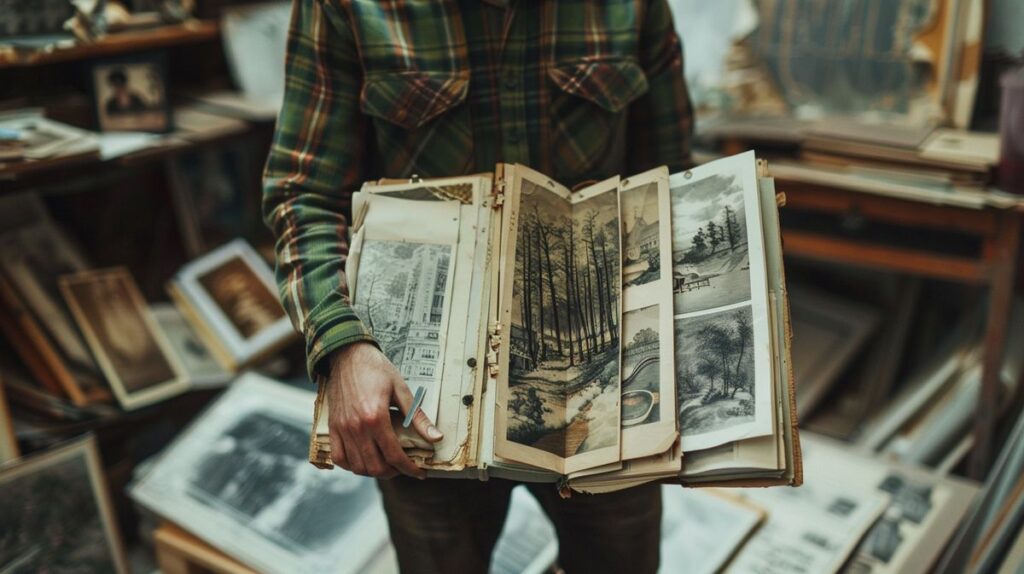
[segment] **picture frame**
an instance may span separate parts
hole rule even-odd
[[[368,564],[387,549],[388,539],[386,520],[374,480],[344,471],[326,472],[304,463],[312,414],[308,408],[315,394],[247,371],[161,453],[147,472],[131,487],[130,496],[140,505],[174,523],[255,570],[269,574],[328,571],[343,574],[368,571]]]
[[[6,390],[3,378],[0,376],[0,465],[14,460],[20,457],[20,453],[13,424],[13,420],[6,395]]]
[[[72,566],[86,571],[128,573],[127,560],[95,441],[91,435],[81,438],[12,464],[0,466],[0,489],[4,494],[0,499],[0,524],[14,531],[13,535],[4,537],[3,553],[12,557],[7,563],[19,562],[25,571],[68,571]]]
[[[59,289],[59,276],[86,270],[90,265],[72,240],[48,218],[44,218],[10,230],[0,236],[0,328],[34,376],[53,394],[66,397],[77,407],[110,401],[110,394],[102,379],[100,371],[64,301]]]
[[[167,133],[173,130],[173,114],[170,104],[165,55],[161,53],[153,53],[100,61],[93,64],[90,70],[90,80],[92,88],[95,122],[100,131],[132,131],[158,133]]]
[[[178,309],[171,303],[156,303],[149,307],[160,328],[166,336],[185,371],[192,388],[210,388],[221,387],[229,383],[235,376],[222,366]]]
[[[297,334],[279,300],[272,269],[245,240],[236,239],[187,264],[177,273],[168,286],[168,291],[174,301],[221,363],[227,368],[234,371],[261,359],[295,339]]]
[[[60,288],[71,310],[119,403],[128,410],[148,405],[186,391],[189,387],[188,379],[168,340],[157,324],[135,282],[125,267],[88,271],[61,277]]]

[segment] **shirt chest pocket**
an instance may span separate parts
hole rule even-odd
[[[363,113],[371,117],[377,154],[383,177],[404,178],[416,174],[426,177],[444,176],[467,172],[473,168],[473,145],[469,107],[466,103],[469,85],[469,72],[390,71],[367,74],[360,97],[360,106]]]
[[[555,176],[561,180],[598,179],[611,176],[624,169],[627,149],[628,106],[648,91],[647,77],[639,65],[634,59],[584,59],[570,63],[552,65],[547,72],[552,84],[550,115],[549,144]]]

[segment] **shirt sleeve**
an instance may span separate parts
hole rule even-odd
[[[351,308],[344,268],[348,253],[348,224],[344,214],[350,209],[351,193],[364,180],[364,137],[367,119],[359,112],[358,99],[362,77],[353,35],[342,13],[323,0],[293,0],[286,61],[286,82],[284,100],[264,173],[263,190],[263,217],[276,239],[276,276],[282,303],[297,330],[305,337],[308,371],[314,379],[326,373],[324,358],[347,343],[374,340]]]
[[[628,141],[630,145],[628,161],[629,173],[637,173],[666,164],[672,172],[692,167],[691,148],[693,121],[691,102],[684,77],[682,46],[674,27],[672,15],[666,0],[650,0],[643,18],[640,39],[640,62],[648,79],[649,91],[630,105]]]

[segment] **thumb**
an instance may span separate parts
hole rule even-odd
[[[425,439],[433,443],[440,441],[444,436],[432,423],[425,413],[418,408],[413,418],[411,426]],[[413,394],[404,380],[398,377],[393,386],[393,397],[403,415],[407,416],[409,411],[412,407],[414,400]]]

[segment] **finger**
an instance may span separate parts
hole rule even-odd
[[[367,476],[367,470],[360,451],[358,447],[359,444],[357,436],[349,429],[342,430],[341,443],[350,445],[346,450],[346,455],[349,465],[349,470],[354,473],[360,475]]]
[[[440,441],[444,436],[432,423],[422,409],[418,409],[412,420],[412,425],[423,438],[433,443]],[[413,404],[414,400],[413,394],[404,380],[399,378],[393,382],[393,399],[398,405],[403,415],[407,415]]]
[[[335,465],[347,470],[350,470],[350,463],[347,457],[342,439],[340,434],[332,431],[329,435],[329,439],[331,451],[331,460]]]
[[[394,476],[399,473],[396,469],[386,462],[384,457],[377,445],[375,438],[371,433],[372,427],[369,426],[361,428],[356,437],[359,452],[366,471],[366,475],[379,478],[389,478]]]
[[[385,460],[391,467],[408,476],[420,479],[426,478],[426,472],[419,468],[404,451],[398,441],[389,417],[381,421],[374,430],[377,445]]]

